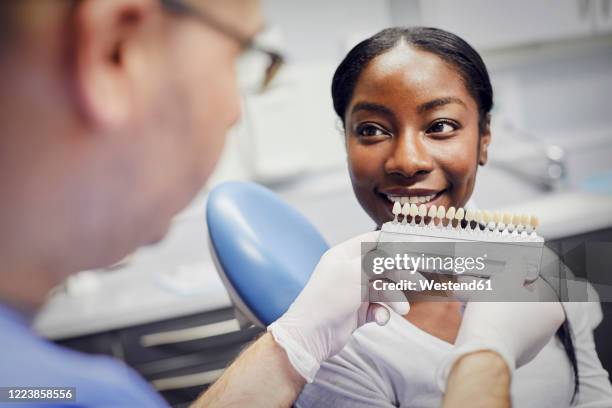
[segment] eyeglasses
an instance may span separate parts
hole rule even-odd
[[[160,0],[163,7],[172,12],[197,18],[198,20],[221,33],[238,42],[244,52],[242,62],[249,61],[248,73],[248,80],[244,80],[245,76],[241,76],[239,71],[239,76],[242,80],[241,83],[243,88],[250,92],[254,91],[260,93],[266,90],[284,63],[284,59],[281,54],[258,43],[258,35],[249,38],[237,30],[217,20],[203,11],[198,9],[179,0]],[[252,75],[258,66],[263,68],[258,74]],[[257,61],[261,62],[261,56],[264,60],[264,64],[258,64]],[[259,58],[253,58],[253,54],[259,54]]]

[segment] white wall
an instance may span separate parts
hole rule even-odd
[[[295,63],[308,62],[315,60],[337,60],[344,52],[346,39],[359,33],[364,38],[390,25],[390,20],[388,2],[383,0],[263,0],[264,13],[269,23],[281,29],[285,36],[285,42],[290,60]]]

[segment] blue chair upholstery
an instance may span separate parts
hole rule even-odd
[[[213,189],[209,194],[206,215],[211,251],[219,273],[236,307],[255,324],[267,326],[284,313],[305,285],[323,253],[329,248],[320,234],[307,219],[268,189],[250,182],[226,182]]]

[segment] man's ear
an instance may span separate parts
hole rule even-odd
[[[156,8],[154,0],[81,0],[75,7],[73,18],[74,36],[73,45],[74,83],[80,109],[88,122],[94,126],[110,129],[119,127],[127,121],[134,112],[134,74],[131,70],[131,60],[138,58],[138,48],[136,38],[151,17],[152,11]]]
[[[485,165],[488,160],[488,147],[490,143],[491,139],[491,135],[490,122],[491,117],[489,113],[487,113],[485,126],[481,135],[479,139],[479,146],[478,161],[479,165]]]

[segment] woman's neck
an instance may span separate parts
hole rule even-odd
[[[408,314],[404,315],[404,318],[420,329],[451,344],[454,344],[462,318],[461,312],[462,302],[415,301],[410,303],[410,310]]]

